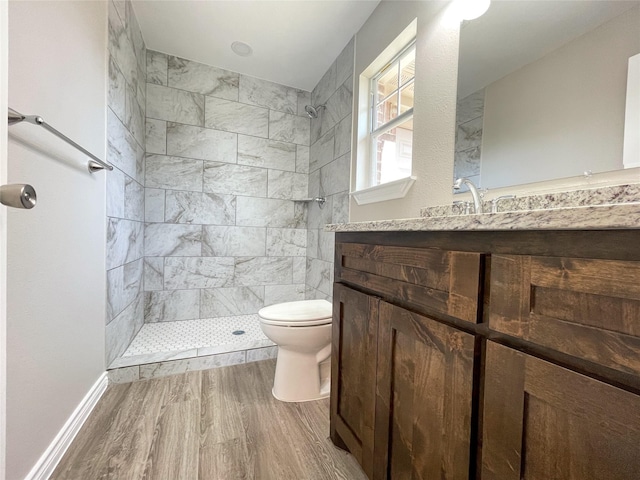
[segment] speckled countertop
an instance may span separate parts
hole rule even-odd
[[[640,183],[584,189],[562,192],[522,195],[508,199],[501,200],[498,205],[498,212],[530,211],[562,208],[633,203],[640,203]],[[436,217],[456,215],[461,213],[460,207],[450,204],[423,208],[420,213],[420,217]],[[484,200],[483,205],[483,212],[490,212],[492,207],[490,200]]]
[[[438,217],[425,217],[391,220],[359,222],[343,224],[330,224],[325,227],[326,231],[339,232],[380,231],[444,231],[467,230],[584,230],[621,229],[640,228],[640,202],[620,204],[576,207],[541,210],[516,211],[492,214],[446,216]]]
[[[524,196],[508,200],[503,200],[499,205],[501,212],[476,215],[461,215],[456,207],[449,205],[430,207],[422,209],[420,218],[360,222],[327,225],[324,230],[335,232],[380,231],[444,231],[467,230],[580,230],[625,229],[640,228],[640,184],[632,184],[579,190],[559,193]],[[484,202],[484,211],[490,211],[490,202]]]

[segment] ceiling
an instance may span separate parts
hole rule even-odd
[[[308,91],[312,90],[345,46],[374,10],[380,0],[204,0],[161,1],[157,0],[134,0],[133,4],[147,48]],[[245,42],[253,48],[253,55],[246,57],[238,56],[229,48],[234,41]]]
[[[540,58],[563,45],[632,8],[640,3],[636,0],[625,0],[621,1],[607,0],[594,1],[588,0],[517,0],[493,0],[489,10],[482,16],[475,20],[463,23],[461,31],[458,90],[459,98],[463,98],[516,70]]]

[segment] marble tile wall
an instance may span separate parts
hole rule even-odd
[[[107,366],[124,352],[143,324],[144,300],[143,284],[144,212],[144,181],[146,82],[146,50],[142,35],[130,1],[110,1],[108,8],[108,42],[109,62],[108,69],[107,134],[107,160],[117,168],[107,174],[107,251],[106,266],[107,270],[106,355]]]
[[[481,186],[481,155],[483,124],[484,104],[484,88],[458,101],[456,115],[456,135],[454,165],[454,178],[466,177],[473,181],[476,186]],[[465,185],[458,192],[463,192],[469,190]]]
[[[307,251],[307,203],[293,201],[308,198],[311,122],[304,112],[311,93],[153,51],[148,51],[146,61],[146,151],[144,185],[144,322],[161,322],[253,314],[266,304],[303,299],[305,294],[305,267]],[[332,166],[325,175],[328,182],[337,174]]]
[[[318,118],[311,120],[309,158],[309,187],[308,194],[311,199],[318,196],[326,197],[326,202],[322,208],[315,202],[310,203],[308,209],[308,223],[306,249],[306,267],[305,298],[312,299],[325,298],[331,301],[332,294],[334,251],[334,232],[324,232],[324,225],[330,223],[348,223],[350,163],[351,151],[354,45],[353,38],[327,71],[311,94],[311,104],[316,105],[326,104],[326,108],[320,110]],[[304,108],[304,102],[298,108]]]

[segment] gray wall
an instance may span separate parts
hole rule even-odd
[[[30,183],[37,189],[38,203],[33,210],[8,209],[8,243],[7,282],[1,286],[7,290],[7,424],[0,423],[7,437],[6,478],[11,480],[24,478],[56,436],[72,413],[105,370],[104,337],[105,295],[105,179],[110,173],[102,172],[92,175],[86,171],[87,157],[44,130],[28,124],[11,126],[8,142],[8,180],[12,183]],[[106,50],[107,4],[100,2],[9,2],[9,106],[23,113],[40,115],[49,123],[101,158],[105,155],[105,108],[107,67]]]
[[[154,322],[208,318],[255,313],[266,304],[304,298],[307,204],[292,200],[307,198],[308,184],[310,121],[304,112],[310,93],[149,50],[147,57],[147,132],[146,147],[144,265],[145,322]]]
[[[326,104],[326,108],[320,110],[319,118],[311,120],[311,139],[309,173],[309,197],[325,196],[328,200],[322,209],[315,201],[309,205],[307,241],[306,278],[306,299],[330,298],[332,294],[334,251],[334,232],[324,232],[324,225],[330,223],[347,223],[349,218],[349,185],[351,150],[352,112],[354,57],[354,39],[344,49],[325,74],[311,94],[313,105]]]
[[[107,118],[108,161],[116,167],[107,177],[107,255],[106,259],[107,277],[106,347],[107,365],[123,353],[143,324],[143,295],[142,291],[143,257],[145,106],[146,50],[139,26],[130,2],[114,2],[109,0],[108,22],[109,80]]]

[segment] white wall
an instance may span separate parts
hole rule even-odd
[[[444,2],[402,2],[383,0],[356,36],[355,73],[357,79],[378,56],[414,19],[418,18],[416,48],[416,72],[414,106],[413,172],[417,179],[407,196],[401,199],[358,206],[352,197],[350,205],[350,221],[418,217],[421,207],[449,202],[452,196],[453,166],[455,135],[455,121],[459,23],[450,19]],[[353,133],[353,145],[357,144],[358,120],[354,114]],[[356,79],[354,96],[359,97],[359,83]],[[355,173],[352,169],[352,191],[355,184]],[[352,166],[356,163],[354,151]]]
[[[604,172],[622,168],[622,157],[628,58],[640,51],[640,36],[637,31],[640,20],[640,7],[636,7],[546,56],[491,84],[486,89],[482,145],[482,188],[493,188],[580,175],[585,171]]]
[[[43,129],[32,125],[22,124],[10,127],[8,176],[11,183],[31,183],[37,191],[39,204],[32,210],[9,210],[8,215],[7,313],[7,479],[24,478],[104,369],[105,275],[105,172],[89,175],[86,170],[86,158]],[[103,2],[9,2],[9,105],[22,113],[40,115],[49,123],[101,158],[105,157],[105,145],[107,5]]]
[[[6,329],[6,221],[7,209],[0,204],[0,480],[5,480],[6,452]],[[8,2],[0,2],[0,111],[4,111],[7,107],[8,84]],[[0,122],[0,185],[6,184],[7,174],[7,126],[6,122]]]

